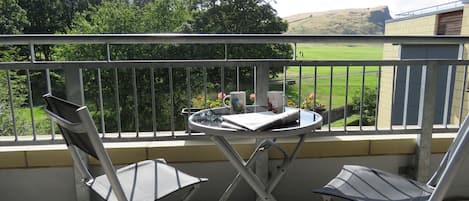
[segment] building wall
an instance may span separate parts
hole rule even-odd
[[[380,156],[356,157],[345,157],[302,159],[295,160],[278,185],[273,192],[274,196],[279,200],[288,200],[303,201],[320,200],[320,195],[312,193],[312,189],[316,189],[326,184],[339,172],[341,167],[346,164],[362,165],[387,171],[391,173],[397,174],[400,167],[404,167],[409,166],[412,159],[412,155],[384,155]],[[0,191],[1,193],[0,200],[5,201],[76,201],[73,183],[73,170],[69,167],[50,167],[48,168],[20,169],[0,169]],[[236,171],[228,161],[221,161],[219,162],[197,163],[172,163],[170,164],[194,175],[208,177],[210,181],[202,184],[199,189],[191,200],[194,201],[209,201],[218,200],[228,185],[236,175]],[[241,181],[240,185],[236,188],[230,200],[255,200],[255,194],[245,181]],[[442,154],[436,154],[432,156],[431,170],[435,170],[442,157]],[[270,166],[273,170],[282,161],[272,161]],[[95,196],[89,201],[100,201]]]
[[[468,105],[469,101],[469,95],[466,91],[467,87],[466,85],[466,89],[463,89],[464,85],[464,66],[457,66],[456,71],[454,90],[455,92],[453,96],[453,101],[451,109],[452,111],[450,119],[450,123],[455,124],[460,122],[459,114],[461,110],[461,98],[464,92],[464,98],[463,102],[465,107],[463,107],[462,114],[462,118],[469,113],[469,109]],[[469,35],[469,12],[463,12],[463,17],[461,29],[461,35],[465,36]],[[469,45],[466,44],[464,47],[464,56],[463,54],[464,59],[469,58]],[[464,11],[469,11],[469,4],[465,4]]]
[[[385,30],[385,35],[431,35],[435,34],[437,17],[436,15],[432,15],[423,17],[399,21],[390,22],[386,23]],[[382,69],[380,88],[380,102],[379,106],[378,127],[389,127],[391,122],[392,95],[392,84],[394,79],[392,66],[383,66]],[[394,60],[400,58],[400,46],[396,45],[388,44],[384,44],[383,51],[383,59],[388,60]]]

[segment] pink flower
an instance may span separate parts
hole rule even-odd
[[[255,99],[255,95],[256,94],[252,93],[249,95],[249,99],[252,101],[256,100]]]
[[[217,95],[217,99],[220,100],[222,100],[225,95],[226,97],[226,94],[221,92],[220,91]]]
[[[315,94],[314,93],[310,93],[308,97],[309,99],[313,99],[315,96]]]

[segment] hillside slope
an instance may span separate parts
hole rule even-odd
[[[391,18],[388,7],[386,6],[380,6],[382,7],[370,8],[335,10],[321,12],[297,14],[283,18],[289,22],[289,28],[287,33],[292,34],[383,34],[385,21]]]

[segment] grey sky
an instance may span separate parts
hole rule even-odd
[[[454,2],[454,0],[274,0],[271,4],[277,11],[280,17],[284,17],[289,16],[295,14],[311,12],[323,11],[330,10],[352,8],[368,8],[385,5],[389,7],[390,11],[393,16],[398,13],[401,13],[406,11],[418,9],[450,2]]]

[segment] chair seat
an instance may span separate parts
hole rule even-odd
[[[361,166],[345,165],[337,176],[326,185],[319,189],[313,191],[322,194],[329,195],[356,201],[386,201],[390,200],[401,201],[411,201],[428,200],[434,188],[425,184],[383,171]]]
[[[201,182],[207,181],[207,179],[194,177],[178,170],[171,166],[167,165],[165,161],[157,160],[146,160],[123,167],[117,170],[116,172],[125,194],[128,200],[139,201],[151,201],[160,199],[177,190],[197,184]],[[106,200],[117,201],[117,199],[113,193],[111,193],[111,186],[105,174],[100,176],[95,178],[94,182],[90,184],[90,187]]]

